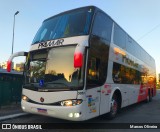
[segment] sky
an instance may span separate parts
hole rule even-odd
[[[76,8],[91,5],[97,6],[109,15],[115,21],[135,40],[155,59],[156,63],[156,67],[157,73],[160,73],[160,25],[160,1],[158,0],[1,0],[0,3],[0,47],[1,45],[0,52],[0,63],[7,61],[10,55],[11,55],[12,47],[13,25],[14,15],[16,11],[21,12],[15,16],[15,25],[14,48],[14,52],[23,51],[29,51],[31,43],[37,31],[41,25],[44,19],[65,11]],[[17,59],[17,62],[23,60]]]

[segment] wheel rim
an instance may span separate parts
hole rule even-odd
[[[117,102],[113,99],[111,103],[111,111],[112,115],[116,115],[118,107],[118,106]]]

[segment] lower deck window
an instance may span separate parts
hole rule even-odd
[[[127,84],[140,84],[142,82],[142,78],[141,78],[143,74],[144,73],[142,73],[139,71],[129,67],[119,64],[114,62],[113,65],[112,77],[114,82],[114,83]]]

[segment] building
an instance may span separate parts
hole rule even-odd
[[[19,72],[23,72],[24,68],[24,63],[20,62],[22,63],[16,64],[15,65],[14,70],[18,71]]]
[[[0,69],[7,69],[7,61],[0,63]],[[12,62],[12,70],[14,66],[14,62]]]
[[[0,63],[0,68],[2,69],[6,69],[7,67],[7,61]]]

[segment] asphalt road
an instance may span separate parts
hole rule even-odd
[[[86,131],[95,131],[99,132],[104,131],[113,131],[113,130],[118,132],[120,131],[124,131],[122,132],[128,131],[128,130],[128,129],[109,129],[100,128],[104,122],[104,125],[111,123],[111,125],[114,125],[115,123],[115,128],[117,123],[122,123],[122,125],[126,123],[128,123],[132,125],[134,123],[147,123],[145,124],[154,123],[159,123],[160,125],[160,90],[157,90],[157,95],[153,98],[152,102],[146,103],[147,102],[142,102],[138,104],[135,104],[133,105],[122,109],[115,119],[111,120],[107,119],[106,116],[102,116],[83,122],[84,127],[87,123],[92,123],[92,125],[97,125],[99,128],[97,129],[77,129],[76,132],[81,131],[79,132]],[[75,122],[71,122],[59,119],[44,116],[36,115],[28,114],[30,115],[20,117],[18,118],[8,120],[3,122],[4,123],[52,123],[53,125],[56,123],[70,123],[70,124]],[[129,129],[129,130],[130,131],[153,131],[160,131],[160,129],[137,129]],[[75,129],[68,129],[64,131],[68,131],[75,131]],[[54,129],[57,131],[63,131],[65,130],[58,129]],[[100,125],[98,124],[99,122],[100,124]],[[52,130],[47,130],[50,131]]]

